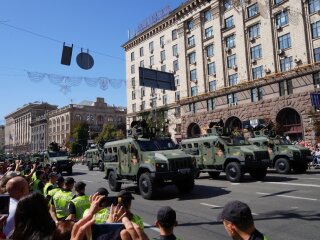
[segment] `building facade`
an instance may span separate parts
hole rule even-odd
[[[126,113],[126,109],[121,107],[110,106],[104,102],[104,98],[97,98],[95,102],[88,101],[84,101],[78,104],[69,104],[69,105],[53,111],[47,114],[48,124],[48,142],[56,142],[63,147],[69,139],[73,131],[74,124],[84,121],[88,123],[90,131],[89,136],[92,136],[101,132],[104,124],[108,123],[116,125],[125,124]]]
[[[0,125],[0,152],[4,152],[5,142],[5,127],[4,125]]]
[[[32,120],[30,124],[31,128],[31,152],[42,152],[46,150],[48,145],[49,145],[47,131],[47,114],[46,114],[39,116]]]
[[[32,152],[31,139],[31,122],[35,120],[36,118],[44,115],[44,114],[57,108],[57,106],[51,105],[47,103],[41,102],[35,102],[33,103],[26,104],[16,110],[5,117],[6,124],[5,131],[5,151],[8,153],[20,154],[21,153]]]
[[[126,53],[126,59],[128,123],[148,112],[156,111],[154,105],[158,109],[164,109],[171,134],[177,139],[203,135],[210,122],[223,119],[228,128],[243,128],[245,122],[257,122],[260,118],[273,123],[280,132],[295,139],[303,138],[314,143],[317,134],[314,125],[318,118],[318,114],[309,94],[317,94],[320,84],[319,66],[320,52],[320,0],[278,0],[262,1],[252,0],[248,1],[216,0],[189,0],[174,10],[165,18],[150,26],[123,45]],[[174,73],[177,91],[166,91],[139,86],[139,66]]]

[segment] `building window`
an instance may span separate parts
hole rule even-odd
[[[192,36],[188,38],[188,47],[191,47],[195,46],[195,38],[196,37]]]
[[[206,51],[207,57],[211,57],[214,56],[214,46],[212,43],[210,46],[209,44],[206,48]]]
[[[256,24],[252,26],[249,27],[249,37],[252,38],[256,38],[260,36],[260,23],[259,23],[257,24]]]
[[[231,9],[233,5],[232,4],[232,0],[224,0],[224,7],[225,11]]]
[[[216,90],[216,80],[212,80],[214,81],[210,81],[209,84],[209,91],[211,92]]]
[[[207,22],[213,19],[213,15],[211,10],[208,10],[204,12],[204,22]]]
[[[177,38],[177,30],[175,29],[176,30],[172,30],[172,40],[176,40]]]
[[[134,61],[135,59],[135,57],[134,52],[131,52],[131,61]]]
[[[142,101],[140,107],[141,112],[142,111],[145,110],[145,101]]]
[[[263,66],[259,66],[259,67],[252,68],[252,73],[253,79],[255,79],[262,78],[263,74]]]
[[[206,28],[205,31],[205,38],[208,38],[213,37],[214,33],[213,35],[213,27],[208,27],[210,28]]]
[[[315,48],[314,51],[314,61],[316,62],[320,61],[320,46],[319,48]]]
[[[196,113],[196,103],[189,103],[189,111],[193,113]]]
[[[311,24],[312,32],[312,38],[314,39],[319,37],[320,35],[320,21],[318,21],[316,22]]]
[[[281,3],[285,0],[274,0],[274,4],[276,5]]]
[[[316,12],[320,10],[320,0],[309,0],[309,12],[310,14]]]
[[[207,111],[214,110],[216,105],[216,103],[215,98],[211,98],[207,100]]]
[[[229,86],[233,86],[237,84],[237,82],[238,74],[231,74],[233,75],[229,75]]]
[[[251,59],[254,60],[258,59],[262,57],[262,50],[261,45],[256,45],[258,46],[253,47],[250,49]]]
[[[149,52],[152,53],[153,53],[154,48],[154,44],[153,41],[149,43]]]
[[[192,81],[196,81],[197,79],[197,74],[196,69],[194,69],[190,71],[190,80]]]
[[[140,67],[144,67],[144,60],[143,60],[141,61],[140,62]]]
[[[189,64],[194,64],[196,61],[196,53],[194,52],[190,53],[188,56],[189,60]]]
[[[226,37],[226,46],[227,48],[231,48],[235,47],[235,35],[231,35],[231,36]]]
[[[258,3],[256,3],[252,5],[247,8],[247,12],[248,18],[250,18],[257,15],[259,12],[259,10]]]
[[[161,36],[160,39],[160,45],[162,48],[165,44],[164,36]]]
[[[216,73],[216,69],[215,64],[214,62],[210,63],[208,65],[208,75],[214,75]]]
[[[318,73],[314,73],[313,76],[313,82],[316,87],[318,85],[320,88],[320,72],[316,72]]]
[[[286,49],[291,47],[291,40],[290,33],[286,34],[282,36],[278,37],[278,41],[279,49]]]
[[[234,67],[235,65],[236,67],[236,54],[234,54],[227,57],[227,67],[230,69]]]
[[[131,65],[131,74],[134,74],[135,72],[135,65]]]
[[[178,60],[174,60],[173,63],[173,69],[175,72],[179,70],[179,65]]]
[[[135,85],[135,78],[134,76],[131,80],[131,83],[132,87],[135,87],[136,83]]]
[[[237,98],[236,93],[230,93],[232,94],[228,94],[227,97],[227,104],[233,104],[237,103]]]
[[[178,56],[178,45],[176,44],[172,46],[172,50],[173,56]]]
[[[281,71],[287,71],[291,69],[292,67],[292,57],[286,57],[282,59],[280,59],[280,67]]]
[[[166,71],[166,65],[161,65],[161,71],[164,72]]]
[[[132,112],[136,112],[136,104],[134,104],[136,103],[132,104]]]
[[[164,61],[166,59],[165,50],[164,50],[160,52],[160,57],[161,61]]]
[[[167,103],[167,99],[168,101],[167,96],[168,95],[163,95],[163,105],[166,105]]]
[[[289,23],[288,14],[288,10],[284,10],[282,11],[276,15],[276,25],[280,27],[281,26],[283,26]]]
[[[228,28],[232,28],[234,26],[234,22],[233,17],[232,15],[230,18],[229,16],[226,20],[225,18],[225,26],[228,30]]]
[[[181,113],[180,107],[176,107],[175,110],[174,114],[176,118],[177,117],[180,117]]]
[[[282,82],[279,82],[279,94],[280,96],[284,96],[285,94],[285,85],[284,81],[280,81]]]
[[[287,93],[288,95],[293,94],[293,88],[292,79],[286,81],[287,89]]]
[[[193,96],[197,96],[198,94],[198,87],[197,86],[193,86],[192,88],[191,86],[191,94],[192,98]]]
[[[154,55],[150,56],[150,64],[151,66],[154,65],[154,56],[152,56]]]
[[[175,94],[175,101],[179,101],[180,99],[180,91],[176,91]]]
[[[259,87],[251,89],[251,100],[252,102],[256,102],[262,100],[263,98],[263,89],[262,87]]]
[[[144,56],[144,48],[142,46],[139,51],[140,53],[140,57]]]
[[[145,87],[141,87],[141,97],[144,97],[145,95]]]
[[[195,21],[191,20],[187,22],[187,28],[188,30],[192,30],[194,27],[194,22]]]
[[[179,76],[176,76],[175,79],[175,84],[176,88],[178,86],[180,86],[180,81]]]
[[[132,91],[132,100],[136,99],[136,92],[134,91]]]

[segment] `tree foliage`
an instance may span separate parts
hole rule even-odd
[[[102,132],[95,138],[95,142],[100,144],[111,140],[114,139],[121,139],[125,137],[125,126],[126,125],[122,124],[116,126],[112,124],[105,124],[104,123]]]
[[[71,134],[71,138],[72,140],[69,144],[71,153],[75,154],[76,153],[82,153],[86,148],[89,137],[89,126],[87,122],[78,122],[74,127],[73,133]]]

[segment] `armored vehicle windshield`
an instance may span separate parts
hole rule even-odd
[[[242,136],[232,137],[228,137],[224,136],[222,138],[226,143],[229,146],[237,146],[252,145]]]
[[[276,138],[278,139],[273,139],[269,142],[274,144],[277,145],[292,145],[292,143],[286,139],[284,138]]]
[[[141,140],[137,140],[137,142],[140,147],[141,151],[145,151],[143,152],[150,151],[169,150],[177,149],[179,147],[170,139],[158,139],[156,140],[151,140],[145,141]]]
[[[49,157],[62,157],[67,156],[67,152],[65,151],[53,152],[49,151],[49,153],[48,151]]]

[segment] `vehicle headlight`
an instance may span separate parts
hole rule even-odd
[[[245,157],[245,161],[253,161],[254,160],[254,156],[250,154],[246,154]]]
[[[156,166],[156,170],[159,171],[167,171],[167,164],[165,163],[156,163],[155,166]]]

